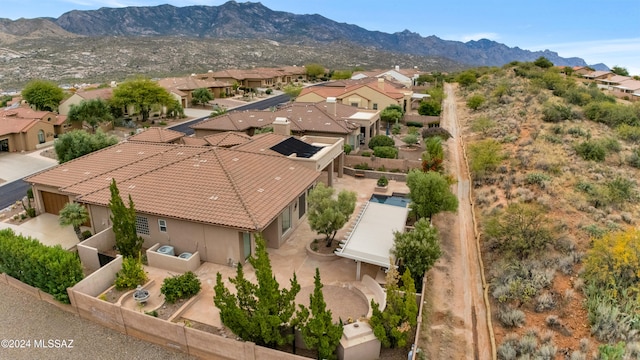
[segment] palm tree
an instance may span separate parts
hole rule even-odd
[[[73,226],[75,232],[79,240],[83,239],[80,227],[83,224],[89,219],[89,215],[87,209],[83,205],[74,202],[70,202],[65,205],[60,211],[59,216],[59,224],[63,226]]]

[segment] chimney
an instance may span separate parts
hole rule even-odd
[[[385,82],[384,78],[380,77],[379,79],[378,77],[378,87],[380,90],[384,90],[384,80]]]
[[[397,64],[395,67],[395,71],[399,71],[400,69],[400,68]]]
[[[328,109],[333,115],[335,118],[337,111],[337,104],[336,106],[337,101],[335,97],[327,97],[327,99],[326,100]]]
[[[272,125],[274,133],[279,135],[290,136],[291,132],[291,130],[290,121],[285,117],[276,117]]]

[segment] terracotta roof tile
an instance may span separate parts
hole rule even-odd
[[[131,195],[138,212],[248,230],[262,230],[278,216],[282,209],[317,180],[319,173],[304,167],[285,157],[214,147],[192,147],[181,145],[165,145],[125,142],[83,157],[28,178],[29,182],[59,187],[75,194],[81,193],[77,200],[88,203],[108,206],[110,195],[108,185],[111,178],[121,179],[117,184],[123,199]],[[84,165],[95,164],[92,177],[81,172]]]
[[[182,138],[182,142],[186,145],[197,146],[205,146],[209,145],[205,139],[204,138],[190,137],[186,136]]]
[[[139,133],[134,135],[127,138],[128,141],[148,142],[159,143],[170,143],[175,141],[185,136],[185,134],[181,132],[169,129],[156,127],[151,127]]]
[[[82,91],[77,91],[76,94],[85,100],[98,99],[107,100],[111,98],[112,97],[113,89],[109,87],[109,88],[96,89],[92,90]]]
[[[210,135],[203,138],[207,144],[214,146],[225,147],[230,147],[246,143],[251,141],[251,137],[243,133],[233,132],[225,132],[221,133]]]

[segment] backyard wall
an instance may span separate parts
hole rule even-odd
[[[112,249],[115,244],[115,235],[112,230],[112,226],[94,235],[88,239],[78,244],[77,245],[77,251],[83,266],[92,272],[100,268],[98,253]]]
[[[398,159],[390,159],[374,157],[368,157],[353,155],[345,155],[345,166],[352,168],[356,165],[366,163],[370,167],[374,169],[378,169],[383,167],[388,170],[399,169],[406,172],[411,169],[417,168],[421,168],[422,164],[421,161],[416,160]]]

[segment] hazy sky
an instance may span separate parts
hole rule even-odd
[[[392,33],[402,31],[406,29],[424,36],[434,35],[447,40],[467,41],[485,38],[503,43],[508,46],[531,50],[552,50],[564,57],[580,56],[589,64],[604,63],[610,67],[617,65],[625,67],[633,74],[640,75],[640,0],[538,0],[529,2],[500,0],[400,0],[394,1],[371,0],[261,0],[262,4],[274,10],[291,12],[297,14],[319,14],[336,21],[357,25],[366,29]],[[0,18],[16,18],[57,17],[70,10],[88,10],[103,7],[150,6],[168,3],[175,6],[204,5],[217,6],[227,1],[221,0],[2,0]]]

